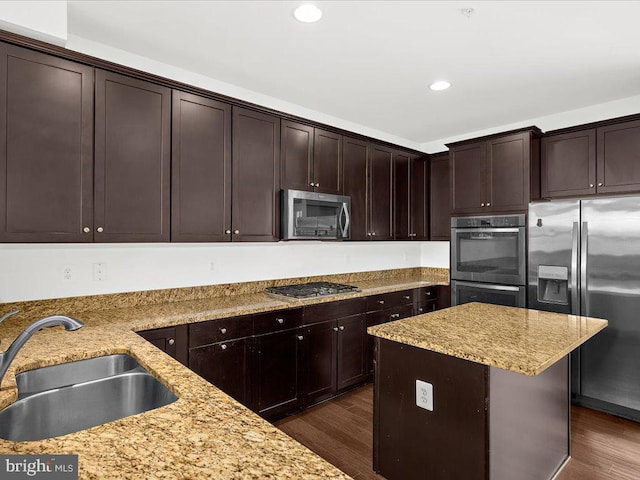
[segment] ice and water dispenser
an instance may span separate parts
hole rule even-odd
[[[549,303],[567,305],[569,304],[569,271],[567,267],[563,266],[538,265],[538,289],[537,287],[538,296],[537,301],[543,303]]]

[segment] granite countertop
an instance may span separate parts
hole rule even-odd
[[[572,351],[607,326],[608,321],[600,319],[479,303],[470,303],[368,328],[368,333],[375,336],[482,364],[531,376],[539,374]]]
[[[81,308],[79,299],[60,299],[57,303],[29,306],[0,325],[0,349],[4,351],[25,326],[41,316],[57,313],[73,316],[85,322],[85,327],[69,333],[59,326],[37,332],[20,351],[3,380],[0,390],[0,410],[16,400],[15,374],[34,368],[115,353],[128,353],[180,398],[167,406],[72,434],[34,442],[13,442],[0,440],[0,454],[52,454],[73,453],[79,455],[80,479],[194,478],[243,479],[290,478],[295,479],[348,479],[348,476],[137,335],[136,331],[293,307],[307,304],[368,295],[448,282],[441,279],[432,281],[421,277],[366,279],[351,282],[362,290],[351,294],[303,300],[290,300],[258,292],[152,304],[138,304],[125,294],[104,301],[110,307],[122,303],[120,308],[98,309],[76,312],[73,307]],[[24,305],[3,304],[3,312]]]

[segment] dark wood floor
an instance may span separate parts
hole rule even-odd
[[[312,408],[298,415],[286,418],[276,424],[279,428],[357,480],[385,480],[371,470],[372,442],[373,387],[369,385],[354,391],[337,399]],[[574,406],[572,410],[572,459],[556,480],[640,480],[640,424],[588,409]]]

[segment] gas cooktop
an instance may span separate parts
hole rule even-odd
[[[266,288],[266,291],[273,294],[300,299],[354,292],[360,291],[357,287],[343,284],[328,282],[309,282],[311,283],[298,284]]]

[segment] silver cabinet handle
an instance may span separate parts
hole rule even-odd
[[[491,206],[491,203],[486,203],[487,208],[488,207]]]
[[[485,203],[481,203],[481,207],[485,207]]]
[[[84,233],[88,233],[92,230],[88,227],[84,227],[83,230]]]
[[[411,297],[408,295],[406,295],[402,297],[405,298],[403,299],[410,300]]]
[[[226,350],[227,349],[227,345],[225,344],[223,344],[220,346],[222,350]]]
[[[430,296],[431,295],[431,291],[427,291],[426,294],[426,295]]]
[[[400,316],[400,314],[398,313],[393,313],[395,314],[391,314],[390,317],[391,318],[399,318]]]
[[[237,230],[235,230],[232,232],[236,235],[240,234],[240,231],[236,229]]]
[[[173,338],[169,338],[171,339],[168,339],[168,343],[169,345],[173,345],[175,344],[175,340]]]
[[[301,341],[302,340],[305,338],[301,335],[297,335],[297,339]]]
[[[600,181],[598,184],[599,187],[602,187],[603,185],[602,181],[601,183]]]
[[[374,236],[377,234],[374,232],[372,232],[371,235]]]
[[[282,325],[284,323],[284,319],[282,318],[278,318],[276,319],[278,323],[278,324]]]
[[[319,187],[320,185],[321,184],[317,183],[316,182],[315,187]]]
[[[103,227],[99,226],[100,227],[96,227],[98,228],[96,229],[98,233],[102,233],[104,231]]]
[[[338,327],[333,327],[333,330],[337,332],[338,331]]]
[[[315,186],[314,182],[311,182],[309,185],[309,186],[314,187]]]
[[[420,307],[419,310],[420,314],[421,313],[424,311],[423,307]]]
[[[344,326],[339,326],[339,330],[343,331],[345,328]]]
[[[372,235],[371,232],[367,232],[367,235],[370,236]]]
[[[594,184],[590,183],[592,184],[589,184],[590,189],[591,188],[594,188]]]
[[[225,334],[227,333],[227,329],[225,328],[220,328],[220,330],[221,334]]]
[[[383,300],[379,300],[378,303],[382,305],[383,304],[386,302]]]
[[[226,229],[228,230],[225,230],[225,234],[231,234],[231,230],[230,229]]]

